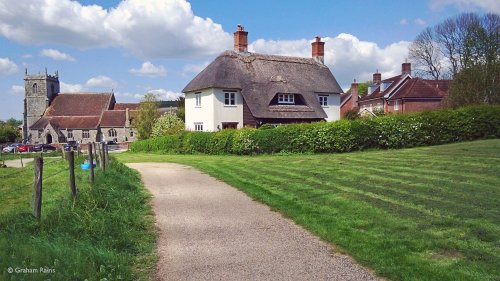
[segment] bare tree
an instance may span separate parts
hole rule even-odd
[[[409,48],[409,56],[412,61],[416,64],[416,72],[422,76],[431,77],[436,80],[441,78],[441,73],[442,67],[441,63],[442,57],[442,52],[439,45],[436,40],[436,34],[432,28],[428,27],[418,35],[414,41]]]
[[[444,57],[448,59],[449,63],[449,70],[452,76],[458,73],[460,66],[460,37],[458,28],[454,19],[448,19],[435,27],[436,39],[437,43],[443,47],[440,49]]]

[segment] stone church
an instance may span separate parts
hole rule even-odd
[[[57,72],[53,75],[48,74],[28,75],[26,70],[25,79],[25,92],[23,122],[23,141],[31,144],[44,143],[65,143],[69,141],[77,141],[82,144],[90,142],[110,141],[121,142],[128,142],[136,140],[137,133],[133,126],[133,123],[139,104],[116,103],[114,93],[60,93],[60,85]]]

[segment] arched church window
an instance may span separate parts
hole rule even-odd
[[[115,137],[117,136],[117,132],[116,130],[112,128],[113,129],[108,130],[108,136],[111,137]]]
[[[37,83],[34,83],[32,89],[33,87],[33,93],[35,93],[35,95],[38,91],[38,87]]]
[[[54,95],[55,93],[55,89],[54,84],[51,84],[51,94]]]

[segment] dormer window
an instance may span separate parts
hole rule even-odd
[[[278,97],[278,103],[281,104],[293,104],[295,103],[294,94],[279,94]]]

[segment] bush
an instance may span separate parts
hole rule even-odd
[[[184,129],[185,126],[183,121],[177,117],[176,113],[167,113],[160,117],[153,126],[151,136],[156,137],[167,135],[172,135],[181,133]]]
[[[441,144],[487,138],[500,138],[500,106],[476,106],[453,110],[449,109],[407,114],[395,114],[374,118],[362,118],[354,120],[342,120],[334,122],[321,122],[306,124],[293,124],[274,128],[267,126],[263,129],[246,128],[238,130],[225,130],[211,133],[207,132],[189,132],[141,141],[133,143],[131,149],[135,152],[142,151],[146,152],[157,151],[172,153],[236,154],[243,155],[274,153],[321,153],[344,152],[374,148],[387,149]]]

